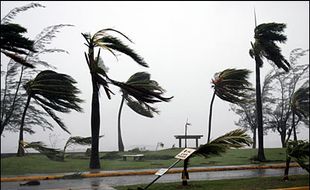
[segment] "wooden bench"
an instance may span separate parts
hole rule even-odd
[[[139,161],[143,160],[144,156],[144,154],[138,154],[134,155],[122,155],[124,161],[128,160],[127,159],[127,157],[133,157],[133,160]]]

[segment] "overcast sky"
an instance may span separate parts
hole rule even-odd
[[[20,24],[28,29],[27,37],[33,38],[47,26],[59,24],[71,24],[75,26],[63,28],[51,44],[50,48],[61,48],[67,50],[69,54],[54,54],[42,56],[42,59],[57,67],[57,71],[71,75],[78,82],[78,86],[82,92],[81,97],[85,101],[82,105],[84,113],[72,112],[61,116],[73,136],[90,136],[90,103],[92,91],[90,76],[84,55],[87,50],[81,33],[89,32],[93,34],[102,28],[113,28],[122,32],[132,39],[135,44],[128,44],[144,58],[150,67],[146,68],[141,67],[125,55],[119,56],[118,62],[110,53],[105,53],[103,59],[109,70],[110,77],[116,80],[125,81],[134,73],[140,71],[147,71],[166,91],[165,96],[174,96],[170,103],[159,103],[155,105],[161,112],[153,118],[148,118],[141,116],[124,106],[122,114],[122,135],[126,150],[139,146],[154,149],[158,142],[163,142],[166,148],[170,148],[174,144],[178,147],[178,142],[173,135],[184,134],[184,126],[187,118],[192,125],[188,127],[188,134],[201,134],[205,136],[199,142],[206,142],[209,107],[213,91],[210,83],[214,73],[230,68],[244,68],[254,71],[254,61],[248,54],[255,27],[253,10],[256,10],[258,24],[270,22],[287,23],[285,33],[288,38],[286,44],[280,44],[284,56],[288,58],[290,51],[296,48],[309,49],[309,1],[245,2],[176,2],[102,2],[98,1],[60,2],[41,1],[45,8],[34,8],[21,13],[15,17],[14,22]],[[100,150],[117,150],[117,115],[121,98],[119,89],[112,87],[114,94],[112,100],[108,100],[102,90],[100,98],[101,124],[100,133],[105,136],[100,140]],[[211,137],[214,138],[238,127],[233,124],[239,118],[229,108],[229,104],[216,97],[214,104],[212,124],[213,129]],[[25,135],[25,141],[43,141],[49,146],[55,143],[57,148],[62,148],[69,135],[56,126],[54,131],[44,131],[38,128],[33,136]],[[5,137],[1,137],[1,152],[15,152],[17,148],[17,140],[18,134],[4,132]],[[12,9],[32,2],[30,1],[1,1],[1,19]],[[280,137],[276,134],[265,135],[265,147],[281,147]],[[299,138],[309,139],[309,129],[300,129]],[[271,67],[266,61],[261,71],[261,80]],[[309,57],[307,56],[301,60],[309,64]],[[250,81],[255,84],[253,71]],[[1,64],[6,65],[5,58],[1,58]],[[194,146],[195,142],[189,141],[189,146]]]

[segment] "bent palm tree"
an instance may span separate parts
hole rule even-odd
[[[86,33],[82,33],[82,34],[86,41],[85,45],[88,47],[88,53],[85,52],[86,61],[90,71],[92,83],[92,92],[91,115],[91,133],[92,141],[90,163],[89,167],[92,169],[100,169],[99,152],[99,143],[100,121],[99,96],[100,85],[104,88],[104,89],[108,98],[110,99],[112,91],[109,88],[108,83],[113,81],[111,81],[106,72],[100,63],[100,49],[95,57],[95,47],[103,48],[111,53],[116,57],[115,51],[125,54],[132,58],[136,63],[145,67],[148,67],[147,63],[136,53],[131,48],[126,45],[119,39],[109,34],[109,32],[114,32],[122,36],[131,42],[129,38],[120,32],[111,28],[107,28],[97,32],[92,36]],[[112,84],[116,85],[121,84],[115,81]]]
[[[118,143],[119,151],[124,151],[124,145],[122,140],[121,131],[121,114],[124,102],[126,100],[127,105],[134,111],[137,113],[146,117],[152,118],[154,116],[153,113],[159,113],[159,111],[155,108],[151,106],[146,102],[143,100],[143,96],[140,96],[140,94],[129,94],[125,89],[121,89],[122,94],[122,98],[119,110],[118,117]],[[168,102],[173,97],[167,98],[165,98],[161,96],[165,91],[156,81],[150,79],[150,74],[145,72],[138,72],[133,75],[127,80],[126,84],[131,86],[132,87],[139,89],[139,91],[145,91],[145,93],[151,95],[151,99],[156,100],[156,102],[163,101]],[[153,96],[153,94],[157,94],[158,97]],[[134,96],[135,100],[133,98]]]
[[[214,88],[214,92],[211,101],[210,105],[209,120],[208,136],[207,140],[208,144],[210,142],[211,130],[211,123],[213,104],[216,95],[221,99],[235,104],[236,103],[244,102],[248,97],[246,92],[252,88],[250,88],[251,84],[248,80],[247,80],[251,71],[244,69],[226,69],[225,71],[219,72],[214,75],[214,79],[212,79],[212,87]]]
[[[222,153],[226,152],[228,149],[233,148],[240,148],[246,146],[250,146],[252,142],[250,136],[246,134],[246,130],[242,129],[237,129],[227,133],[222,136],[219,137],[212,141],[200,146],[195,152],[186,159],[184,161],[184,165],[182,175],[182,185],[187,185],[187,180],[189,175],[187,170],[189,162],[189,159],[195,156],[203,156],[206,158],[208,158],[215,155],[219,155]]]
[[[251,44],[252,48],[249,51],[250,56],[255,59],[256,67],[255,72],[256,70],[256,108],[257,112],[256,113],[258,133],[258,155],[257,157],[259,161],[265,161],[266,159],[264,154],[263,137],[263,131],[262,100],[261,96],[260,75],[260,69],[263,65],[263,57],[270,61],[274,63],[279,68],[281,68],[287,72],[289,71],[290,64],[284,57],[281,53],[281,49],[277,46],[275,42],[285,43],[287,37],[283,34],[282,34],[287,24],[279,23],[264,23],[257,26],[254,31],[254,36],[255,42]]]
[[[53,110],[64,113],[68,113],[72,109],[80,112],[83,109],[77,104],[83,101],[77,97],[77,94],[81,92],[73,85],[77,82],[73,78],[67,75],[58,73],[50,70],[46,70],[41,72],[32,80],[26,83],[24,87],[28,95],[27,102],[25,106],[23,114],[20,128],[19,139],[19,144],[18,149],[17,156],[24,156],[23,140],[23,136],[24,122],[26,114],[27,109],[29,106],[31,98],[37,101],[37,102],[57,123],[63,130],[70,134],[70,133],[60,118],[56,116]]]

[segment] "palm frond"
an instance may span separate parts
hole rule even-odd
[[[30,142],[32,143],[23,142],[24,146],[24,148],[31,148],[36,150],[42,154],[43,154],[49,158],[50,160],[57,161],[64,161],[64,155],[62,151],[58,149],[50,148],[46,147],[46,146],[43,142],[39,141],[37,142]]]
[[[64,147],[64,153],[66,149],[66,148],[73,144],[86,145],[91,145],[92,139],[92,137],[83,137],[77,136],[73,136],[69,138],[66,143]],[[100,138],[104,136],[102,135],[100,136],[98,137]]]
[[[154,117],[153,113],[159,113],[159,111],[155,108],[143,102],[136,101],[131,98],[128,96],[125,97],[127,105],[134,111],[139,114],[150,118]]]
[[[286,151],[288,156],[296,160],[301,167],[309,172],[310,168],[309,167],[309,146],[309,141],[299,140],[297,141],[289,141],[287,145],[287,149]]]
[[[302,117],[309,118],[309,107],[310,103],[309,96],[309,80],[307,80],[302,87],[299,88],[292,96],[291,101],[291,105],[292,109],[300,118]]]
[[[226,135],[221,136],[214,140],[199,147],[194,154],[202,155],[206,157],[208,157],[212,155],[218,155],[225,152],[230,148],[240,148],[244,146],[248,146],[252,143],[251,138],[250,136],[246,134],[246,130],[242,129],[237,129],[232,131],[225,134]]]
[[[13,9],[5,16],[1,19],[1,24],[5,24],[10,22],[18,13],[25,11],[31,8],[40,7],[44,7],[42,8],[46,7],[38,3],[31,3],[24,6],[18,7],[17,7]]]
[[[285,43],[287,39],[283,32],[286,27],[286,24],[280,23],[263,23],[256,27],[254,31],[254,35],[255,41],[254,45],[252,48],[257,62],[258,60],[261,67],[262,63],[261,57],[264,57],[269,60],[273,62],[279,68],[281,68],[287,72],[289,71],[290,65],[289,63],[284,57],[281,53],[281,49],[274,43],[276,42]]]
[[[96,45],[106,49],[117,51],[127,55],[133,59],[136,62],[141,65],[145,67],[148,67],[147,63],[146,63],[142,57],[138,55],[135,51],[128,46],[124,44],[121,40],[115,37],[108,35],[107,35],[100,38],[96,41],[95,40]]]
[[[216,95],[220,98],[226,101],[233,103],[238,103],[245,101],[250,98],[248,96],[248,91],[252,91],[253,90],[251,87],[251,83],[247,80],[251,71],[250,71],[246,69],[225,69],[225,70],[221,72],[215,73],[214,78],[212,82]]]

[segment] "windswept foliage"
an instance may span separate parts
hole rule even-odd
[[[281,68],[287,72],[289,71],[290,65],[288,61],[284,57],[281,53],[281,50],[275,42],[285,43],[287,39],[286,35],[283,34],[284,29],[286,28],[286,24],[281,23],[277,23],[271,22],[273,23],[264,23],[259,25],[255,27],[254,32],[254,37],[255,41],[251,43],[251,48],[249,51],[250,56],[255,60],[256,82],[256,112],[258,135],[258,153],[257,157],[259,161],[264,161],[266,160],[264,152],[263,133],[263,124],[262,101],[261,92],[260,77],[260,69],[263,65],[263,57],[275,64],[279,68]],[[256,17],[255,20],[256,23]]]
[[[132,110],[141,115],[152,118],[154,116],[153,113],[160,113],[157,109],[148,104],[164,101],[165,102],[169,102],[173,97],[166,98],[161,95],[166,91],[155,81],[150,79],[151,77],[149,73],[145,72],[137,72],[128,79],[126,83],[121,83],[114,81],[115,84],[121,87],[122,99],[119,111],[118,118],[118,141],[119,151],[124,151],[124,146],[121,135],[121,114],[124,101],[126,99],[126,103]]]
[[[212,97],[210,105],[209,122],[208,135],[207,142],[210,142],[211,132],[211,124],[212,114],[213,104],[215,96],[216,95],[223,100],[232,103],[236,104],[237,103],[241,103],[246,101],[249,99],[248,95],[248,91],[252,90],[251,88],[251,84],[248,80],[249,74],[251,73],[249,70],[245,69],[226,69],[225,71],[219,72],[214,75],[214,79],[212,79],[212,86],[214,89],[213,97]]]
[[[20,135],[19,142],[23,141],[23,130],[24,120],[28,106],[29,106],[31,98],[37,101],[37,102],[58,125],[65,131],[70,134],[67,128],[60,118],[54,113],[54,110],[59,112],[66,113],[70,112],[71,110],[82,111],[82,109],[79,105],[79,103],[84,102],[76,96],[81,92],[75,85],[76,81],[68,75],[59,73],[50,70],[46,70],[39,73],[34,79],[27,82],[24,87],[28,95],[27,102],[22,117],[22,121],[20,129]],[[19,144],[18,155],[21,156],[24,154],[20,142]]]
[[[23,145],[24,149],[31,148],[36,150],[47,157],[51,160],[56,161],[64,161],[64,155],[62,151],[58,149],[50,148],[46,147],[46,146],[43,142],[37,141],[39,142],[30,142],[32,143],[23,142]]]
[[[250,146],[252,143],[250,136],[246,134],[246,130],[242,129],[238,129],[231,131],[203,145],[200,145],[198,149],[186,159],[185,158],[184,163],[182,175],[182,185],[186,186],[187,185],[187,179],[189,179],[189,175],[187,170],[190,158],[191,158],[198,155],[201,156],[205,156],[203,157],[208,158],[215,155],[219,155],[227,151],[228,149],[233,148],[240,148],[246,146]]]
[[[85,52],[85,58],[90,71],[92,82],[93,91],[92,96],[91,126],[91,130],[92,142],[90,163],[89,167],[92,169],[96,169],[100,168],[99,155],[99,142],[100,120],[99,91],[101,86],[103,87],[108,98],[110,99],[113,92],[109,89],[109,84],[112,84],[124,89],[129,93],[137,93],[134,88],[131,88],[123,83],[118,82],[108,77],[105,67],[102,67],[102,60],[100,57],[100,48],[106,50],[112,54],[117,58],[116,52],[124,54],[130,57],[138,64],[145,67],[148,67],[147,63],[145,62],[143,58],[139,55],[131,48],[127,45],[120,39],[110,33],[119,35],[124,38],[130,42],[132,42],[127,36],[117,30],[109,28],[107,28],[99,31],[92,35],[88,33],[81,33],[86,42],[85,44],[88,48],[88,53]],[[95,54],[95,47],[100,47],[96,56]],[[145,99],[149,98],[144,92],[139,93],[147,98]],[[147,99],[151,101],[153,100]]]

